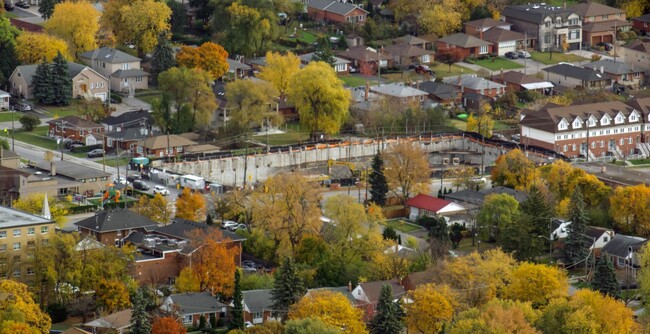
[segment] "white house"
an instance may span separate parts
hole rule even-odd
[[[4,91],[0,90],[0,110],[9,110],[10,108],[10,94]]]
[[[444,217],[448,217],[456,214],[465,212],[466,208],[456,203],[435,197],[423,194],[418,195],[409,199],[404,204],[410,209],[409,220],[414,221],[423,216],[427,216],[432,217],[436,215],[440,215]],[[446,219],[449,223],[452,220]]]

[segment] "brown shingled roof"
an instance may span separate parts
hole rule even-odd
[[[621,13],[625,13],[625,11],[620,9],[608,6],[599,3],[593,2],[588,3],[579,3],[575,5],[570,8],[583,17],[609,15]]]
[[[33,32],[40,33],[44,31],[44,27],[36,24],[24,21],[18,19],[10,18],[10,24],[23,31]]]

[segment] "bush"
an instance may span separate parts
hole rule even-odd
[[[81,146],[73,147],[71,150],[71,152],[76,153],[82,153],[89,152],[95,149],[100,149],[103,147],[100,143],[96,145]]]
[[[122,98],[119,94],[113,93],[111,93],[110,98],[114,100],[118,103],[121,103],[122,102]]]
[[[34,115],[25,115],[21,117],[19,121],[22,125],[22,127],[25,131],[29,131],[29,132],[33,131],[35,127],[36,127],[41,124],[40,118]]]
[[[94,205],[83,205],[79,206],[72,206],[68,207],[68,210],[70,214],[77,214],[91,212],[96,210],[96,206]]]
[[[628,37],[629,38],[627,39],[632,40],[637,38],[637,36],[636,32],[632,31],[629,31],[628,33],[627,31]]]
[[[50,317],[52,321],[52,323],[57,323],[65,321],[67,318],[68,312],[67,308],[64,304],[60,303],[56,303],[48,305],[46,310]]]
[[[618,39],[623,40],[628,40],[629,38],[629,34],[626,32],[619,32],[618,35]]]
[[[221,327],[225,326],[225,322],[223,318],[219,318],[216,323],[216,327]]]

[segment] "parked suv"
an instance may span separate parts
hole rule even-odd
[[[132,175],[128,175],[126,178],[127,181],[130,182],[135,182],[137,180],[141,180],[141,176],[139,175],[134,174]]]
[[[137,180],[133,181],[133,188],[137,190],[143,190],[145,191],[150,189],[150,188],[144,181],[140,180]]]
[[[104,155],[104,150],[102,149],[95,149],[87,153],[88,158],[92,158],[101,157]]]

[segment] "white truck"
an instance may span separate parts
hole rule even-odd
[[[188,188],[194,190],[203,192],[205,189],[205,179],[202,177],[200,177],[192,175],[184,175],[179,178],[181,188]]]

